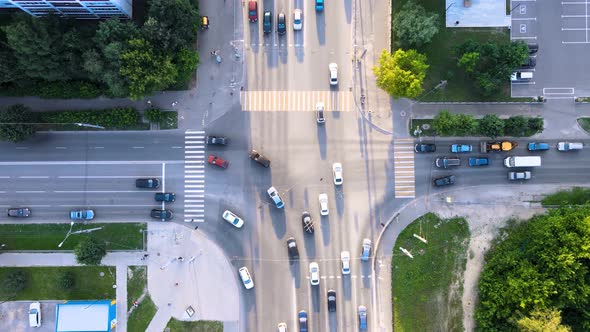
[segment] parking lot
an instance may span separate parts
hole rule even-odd
[[[33,328],[29,327],[28,318],[28,309],[32,301],[17,301],[13,302],[0,303],[0,331],[29,332],[44,332],[55,331],[55,312],[57,303],[63,303],[63,301],[41,301],[41,327],[37,328]]]
[[[586,74],[589,64],[585,60],[590,53],[590,38],[589,34],[590,18],[588,14],[589,4],[581,0],[574,0],[561,2],[553,1],[512,1],[511,6],[512,26],[511,37],[513,41],[522,40],[530,44],[534,43],[539,45],[539,51],[533,56],[537,58],[535,68],[523,71],[533,72],[533,79],[527,82],[512,82],[512,97],[530,97],[543,96],[547,98],[557,98],[566,99],[590,96],[590,77]]]

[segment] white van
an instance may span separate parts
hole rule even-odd
[[[525,81],[529,81],[533,79],[533,72],[522,72],[518,71],[520,72],[513,72],[511,76],[511,80],[512,82]]]
[[[537,167],[541,166],[541,157],[539,156],[511,156],[504,159],[504,164],[505,166],[510,168],[515,167]]]

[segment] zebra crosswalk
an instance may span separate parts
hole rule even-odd
[[[393,147],[394,151],[394,166],[395,198],[415,198],[415,176],[414,153],[414,143],[413,139],[395,139]]]
[[[241,91],[240,98],[243,111],[288,111],[297,112],[314,111],[317,102],[323,102],[326,111],[349,112],[353,110],[353,97],[352,92],[348,91]]]
[[[205,220],[205,154],[205,131],[185,130],[185,156],[184,195],[184,222],[204,222]]]

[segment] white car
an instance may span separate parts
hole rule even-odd
[[[318,124],[321,124],[325,123],[324,108],[324,103],[322,102],[317,102],[316,105],[316,120]]]
[[[338,83],[338,67],[336,63],[331,63],[329,64],[330,78],[330,85],[337,85]]]
[[[241,267],[239,270],[239,274],[245,288],[247,289],[251,289],[254,287],[254,283],[248,270],[247,267]]]
[[[272,199],[275,204],[277,208],[283,208],[284,206],[284,204],[278,193],[277,189],[273,186],[271,186],[267,191],[267,193],[271,199]]]
[[[311,262],[309,266],[310,278],[310,284],[314,286],[319,285],[320,281],[320,277],[319,266],[317,262]]]
[[[225,210],[222,215],[223,219],[225,220],[237,228],[241,228],[244,224],[244,221],[236,215],[230,211],[229,210]]]
[[[342,251],[340,257],[341,255],[341,270],[343,275],[347,275],[350,274],[350,253],[347,251]]]
[[[293,29],[297,31],[300,30],[302,30],[302,13],[301,9],[296,9],[294,10],[293,19]]]
[[[41,325],[41,309],[40,302],[34,302],[30,304],[28,315],[29,317],[29,323],[30,327],[40,327]]]
[[[335,185],[342,185],[343,181],[343,177],[342,172],[343,174],[342,164],[340,163],[333,163],[332,167],[333,173],[333,180]]]
[[[329,214],[328,203],[328,197],[326,193],[320,193],[318,197],[320,205],[320,214],[323,216],[325,216]]]
[[[287,324],[284,322],[280,322],[282,323],[279,323],[277,327],[278,327],[278,332],[287,332]]]

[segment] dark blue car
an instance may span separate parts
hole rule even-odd
[[[320,12],[324,10],[324,0],[316,0],[315,3],[315,7],[316,11]]]
[[[549,146],[550,147],[548,143],[542,143],[532,142],[528,144],[528,150],[531,151],[540,151],[549,150]]]
[[[470,158],[469,159],[469,166],[485,166],[489,165],[489,159],[485,157],[478,157],[476,158],[474,157]]]
[[[308,316],[306,312],[306,311],[303,310],[298,313],[299,327],[299,331],[302,332],[307,332],[308,330],[308,322],[307,324]]]

